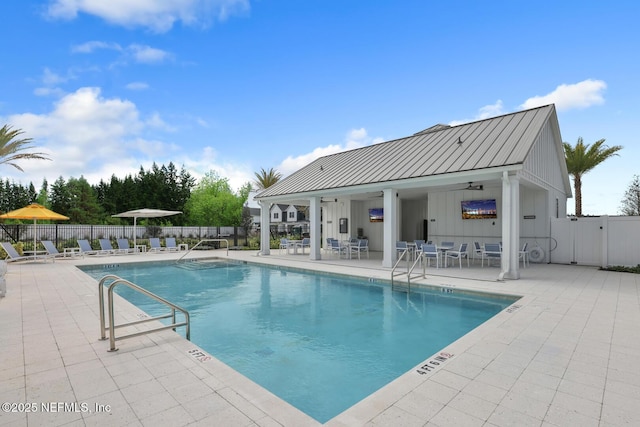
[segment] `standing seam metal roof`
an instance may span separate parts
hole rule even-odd
[[[256,198],[283,195],[416,178],[466,171],[479,170],[504,166],[523,164],[542,128],[555,109],[553,104],[532,109],[456,126],[437,125],[407,137],[321,157],[258,194]]]

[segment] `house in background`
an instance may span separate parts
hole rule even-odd
[[[524,241],[535,248],[541,262],[548,261],[552,245],[550,237],[550,218],[565,218],[567,198],[572,196],[555,106],[549,105],[455,126],[436,125],[407,137],[322,157],[261,192],[255,197],[262,207],[263,222],[267,220],[270,205],[303,205],[309,208],[311,244],[310,259],[321,259],[321,243],[326,237],[346,238],[362,234],[369,238],[370,249],[383,252],[382,265],[390,268],[396,260],[395,241],[420,239],[457,242],[502,242],[503,253],[499,278],[519,278],[518,253]],[[270,253],[268,235],[263,235],[261,253],[266,256]],[[473,214],[473,206],[492,211],[487,215]]]
[[[269,211],[270,223],[273,228],[275,226],[277,232],[284,233],[292,232],[292,228],[300,228],[300,233],[308,231],[308,217],[307,219],[308,206],[291,205],[283,204],[273,204]]]

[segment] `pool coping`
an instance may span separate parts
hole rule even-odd
[[[521,294],[525,295],[512,310],[505,310],[442,350],[454,356],[435,360],[439,353],[424,361],[431,370],[423,375],[412,370],[331,420],[324,425],[423,425],[428,422],[438,425],[508,425],[631,424],[640,422],[640,408],[634,403],[640,394],[640,334],[636,326],[640,320],[638,276],[581,266],[537,265],[523,273],[522,280],[503,282],[444,276],[430,277],[439,285]],[[67,399],[111,401],[115,411],[104,422],[113,425],[170,423],[174,425],[224,423],[228,425],[320,425],[225,365],[207,366],[186,353],[194,346],[176,333],[168,331],[126,341],[118,353],[108,353],[106,343],[97,341],[97,281],[72,266],[94,261],[82,259],[37,265],[11,264],[7,276],[7,296],[0,300],[0,321],[5,325],[0,336],[7,345],[0,348],[2,397],[8,401]],[[360,272],[359,277],[389,277],[389,269],[342,266],[336,261],[316,262],[290,257],[256,257],[254,253],[230,252],[228,257],[284,265],[310,265],[314,270]],[[70,413],[53,416],[41,414],[19,414],[6,422],[60,425],[72,422],[99,425],[102,415]],[[140,311],[132,307],[118,310],[118,316],[135,317]],[[153,399],[141,399],[138,392],[153,388]],[[172,260],[176,258],[164,253],[144,259]],[[122,256],[121,262],[136,260],[135,256]],[[202,396],[189,395],[192,389],[202,392]],[[100,381],[86,379],[87,372]],[[129,362],[138,369],[129,372]],[[460,272],[480,275],[469,270]]]

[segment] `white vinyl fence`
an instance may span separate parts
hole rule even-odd
[[[629,266],[634,267],[640,264],[640,216],[602,216],[600,217],[589,217],[558,219],[551,219],[551,231],[552,249],[550,253],[550,263],[589,265],[606,267],[611,266]]]

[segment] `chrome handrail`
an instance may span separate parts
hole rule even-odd
[[[101,336],[101,340],[106,340],[106,331],[109,331],[110,351],[117,351],[114,341],[129,338],[161,330],[171,329],[175,330],[177,327],[186,326],[185,336],[187,340],[190,340],[190,319],[188,311],[145,289],[127,280],[121,278],[115,275],[107,275],[102,278],[99,283],[99,303]],[[114,315],[113,290],[118,285],[124,285],[168,306],[172,311],[168,314],[149,318],[131,322],[115,325]],[[115,336],[115,329],[121,327],[129,326],[166,318],[172,317],[172,323],[165,326],[129,334],[118,337]],[[105,327],[104,316],[104,283],[109,279],[113,280],[108,288],[108,306],[109,326]],[[176,323],[176,310],[182,312],[185,318],[184,322]]]
[[[402,253],[392,269],[391,279],[392,290],[394,286],[394,277],[399,276],[406,274],[407,276],[407,291],[410,292],[411,276],[415,268],[419,262],[422,267],[422,273],[421,275],[423,279],[426,276],[425,267],[422,262],[423,251],[416,251],[416,259],[410,267],[409,264],[409,259],[407,259],[407,272],[394,273],[398,265],[407,253],[410,253],[409,249],[405,249]]]
[[[186,256],[194,249],[204,242],[225,242],[226,244],[227,251],[226,252],[227,257],[228,255],[229,247],[229,243],[227,239],[202,239],[195,245],[186,251],[181,257],[176,260],[176,263],[180,261]]]

